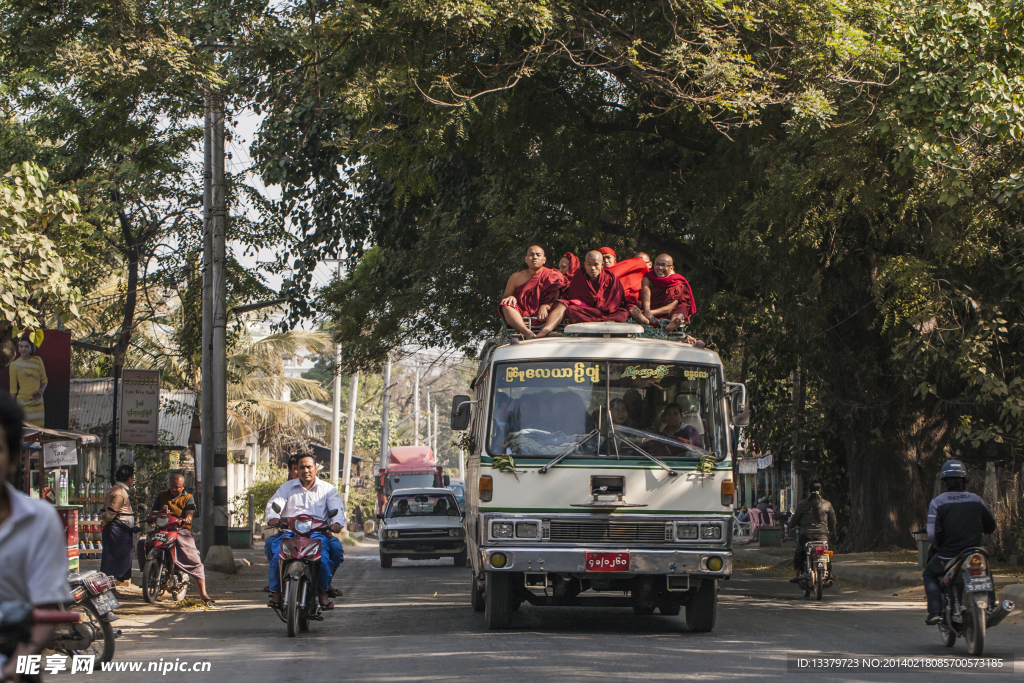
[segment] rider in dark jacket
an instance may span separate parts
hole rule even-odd
[[[946,563],[967,549],[982,545],[984,534],[995,532],[996,520],[984,500],[975,494],[965,491],[967,474],[966,466],[958,460],[950,460],[943,464],[940,476],[947,490],[932,500],[929,507],[927,522],[927,534],[932,543],[930,558],[923,572],[923,576],[928,605],[927,624],[933,625],[941,622],[942,601],[940,580],[944,573]]]
[[[835,534],[836,524],[836,517],[835,512],[831,504],[821,496],[821,483],[813,483],[810,487],[810,495],[799,502],[789,522],[791,528],[799,528],[799,532],[794,559],[794,577],[790,582],[798,582],[800,575],[803,570],[806,556],[806,543],[813,541],[828,541],[830,534]]]

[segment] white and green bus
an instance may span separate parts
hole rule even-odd
[[[711,631],[715,625],[718,581],[729,578],[732,570],[731,538],[734,491],[732,476],[734,430],[748,419],[744,386],[726,382],[718,353],[680,341],[640,338],[641,326],[619,323],[566,325],[564,336],[544,339],[491,341],[484,346],[480,368],[472,386],[475,396],[456,396],[452,410],[452,429],[468,430],[472,447],[466,467],[467,543],[473,571],[472,605],[484,613],[490,629],[508,628],[522,602],[537,606],[630,606],[639,614],[678,615],[683,607],[690,630]]]

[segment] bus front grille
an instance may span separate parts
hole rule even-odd
[[[630,542],[660,543],[672,539],[671,527],[662,522],[585,521],[579,522],[561,521],[551,520],[550,525],[550,541],[611,543]]]

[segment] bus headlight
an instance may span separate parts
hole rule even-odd
[[[535,539],[539,537],[539,524],[536,522],[517,522],[515,529],[515,534],[516,538],[531,539]]]
[[[491,522],[490,538],[508,539],[513,538],[514,532],[514,526],[513,522],[497,521]]]
[[[698,526],[695,524],[676,524],[676,538],[679,540],[696,540],[698,537]]]
[[[499,568],[505,567],[507,563],[507,558],[505,554],[500,552],[497,552],[490,555],[490,563],[492,567]]]
[[[717,572],[721,571],[724,565],[724,562],[722,558],[718,556],[712,556],[707,559],[706,566],[708,571],[713,572]]]
[[[718,524],[711,525],[701,525],[701,540],[720,540],[722,537],[722,527]]]

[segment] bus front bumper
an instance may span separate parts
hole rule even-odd
[[[711,578],[723,578],[731,575],[733,567],[733,557],[730,549],[671,550],[614,548],[541,548],[533,546],[505,546],[501,547],[480,548],[481,567],[483,571],[537,572],[601,575],[641,575],[645,574],[662,575],[687,575]],[[612,571],[594,571],[587,567],[594,564],[595,555],[603,558],[628,555],[628,569]],[[720,561],[722,566],[714,569]]]

